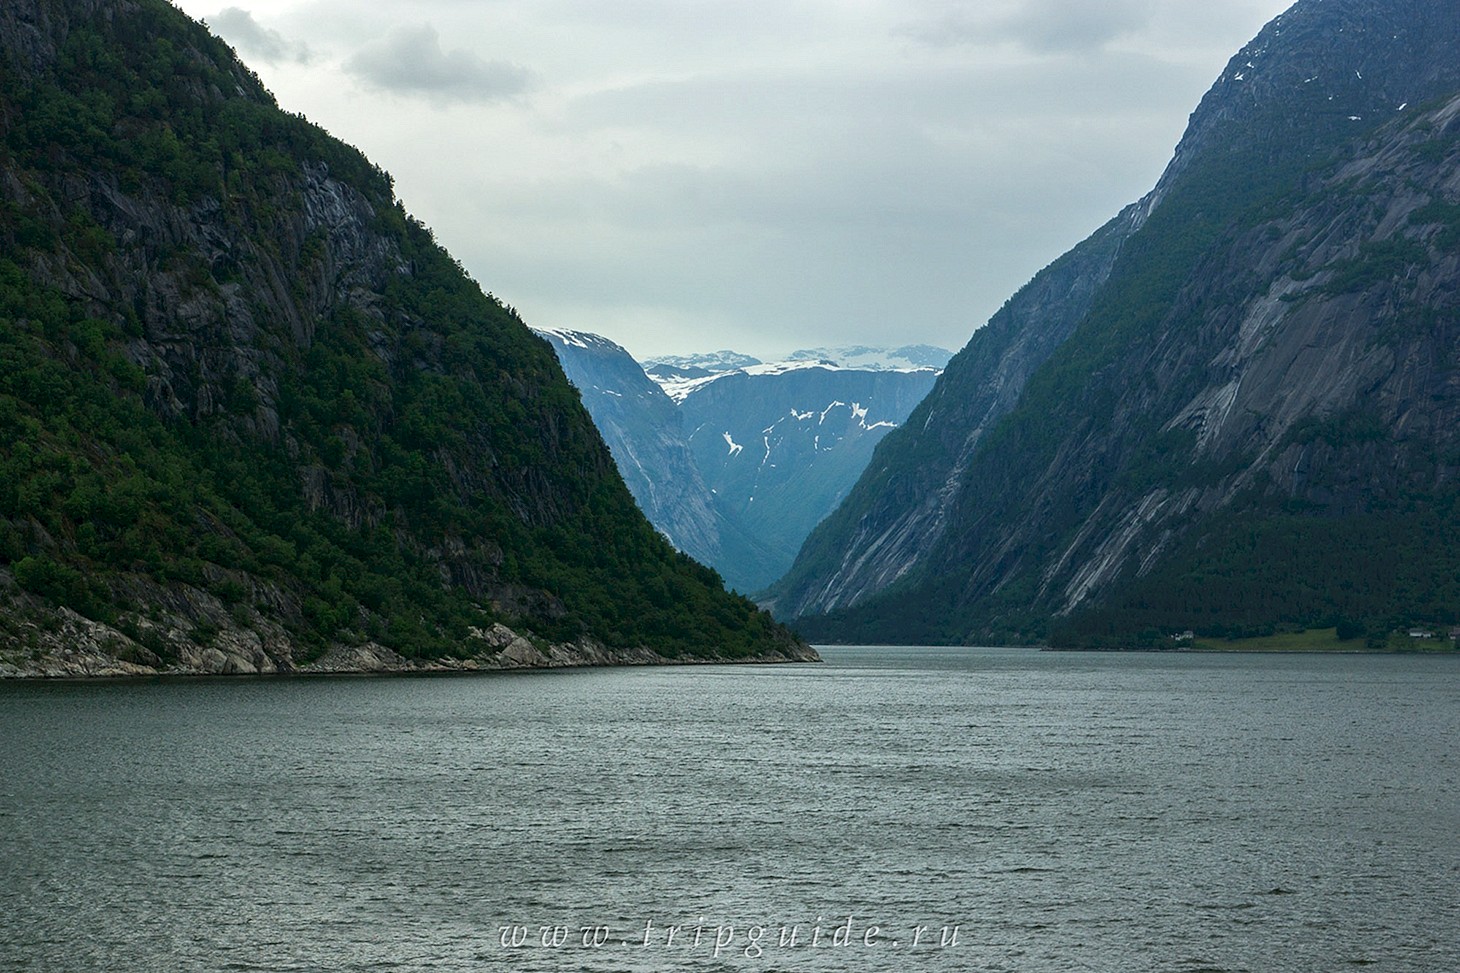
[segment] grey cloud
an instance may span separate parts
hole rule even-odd
[[[1151,15],[1149,0],[1111,0],[1101,3],[1091,3],[1087,0],[1029,0],[1004,24],[1004,30],[1009,38],[1033,50],[1046,51],[1068,51],[1097,49],[1117,38],[1137,31],[1148,23]]]
[[[443,50],[437,31],[429,25],[396,28],[382,41],[361,50],[344,65],[346,71],[370,87],[402,95],[424,95],[441,101],[484,102],[508,99],[527,90],[532,80],[531,71],[510,62],[485,60],[472,51],[463,49]]]
[[[1051,130],[1098,116],[1115,132],[1127,118],[1174,113],[1177,120],[1210,81],[1206,69],[1157,61],[1143,55],[1101,52],[1086,58],[1022,63],[993,67],[974,62],[938,67],[881,68],[877,71],[763,72],[753,75],[715,75],[622,87],[578,96],[567,102],[563,116],[575,129],[614,128],[653,130],[697,139],[702,144],[762,144],[767,157],[783,158],[811,146],[839,147],[850,140],[853,148],[868,141],[906,142],[905,128],[940,131],[978,141],[999,154],[1018,153],[1019,142],[1008,137],[1010,127]],[[1092,71],[1098,75],[1099,84],[1091,84]]]
[[[1036,53],[1076,53],[1100,50],[1113,41],[1141,30],[1151,22],[1153,9],[1151,0],[1020,0],[1002,8],[976,4],[957,4],[911,27],[907,32],[917,39],[935,45],[952,45],[1011,42]]]
[[[1077,158],[1061,138],[1037,144],[1038,122],[1031,121],[1017,160],[990,160],[973,148],[922,140],[913,127],[826,146],[784,146],[796,156],[766,157],[759,172],[736,165],[652,165],[591,179],[502,183],[473,192],[462,222],[463,257],[521,308],[553,308],[555,319],[590,327],[585,308],[624,310],[645,303],[679,316],[688,332],[707,330],[726,320],[773,322],[808,332],[866,341],[892,326],[957,346],[1029,276],[1146,189],[1157,173],[1127,178],[1141,154],[1085,140]],[[617,324],[621,340],[664,341]],[[768,333],[751,350],[773,352]]]
[[[970,63],[807,71],[787,68],[625,86],[571,98],[556,119],[572,131],[687,138],[696,146],[731,146],[727,152],[563,175],[532,173],[482,186],[451,205],[464,259],[519,307],[551,309],[553,323],[603,330],[586,309],[599,307],[614,324],[616,340],[663,342],[631,331],[632,308],[643,304],[680,317],[688,333],[736,320],[793,323],[805,332],[861,339],[891,323],[955,347],[1038,269],[1151,187],[1180,132],[1179,120],[1209,79],[1204,72],[1135,55],[1104,53],[1003,66]]]
[[[341,99],[372,114],[359,127],[382,129],[380,160],[396,173],[403,197],[485,286],[506,297],[534,323],[600,331],[640,352],[730,346],[770,356],[779,344],[872,342],[892,333],[956,347],[1029,277],[1154,184],[1187,115],[1231,53],[1261,23],[1252,5],[1283,0],[1115,0],[782,0],[787,13],[772,0],[683,0],[684,10],[759,8],[757,16],[695,34],[687,13],[666,23],[676,0],[537,0],[524,6],[491,0],[391,0],[343,17],[345,0],[318,0],[290,23],[319,24],[317,48],[337,44],[358,80],[418,99]],[[417,100],[460,97],[459,75],[475,76],[490,57],[540,66],[552,98],[440,133],[441,152],[419,152],[432,129]],[[898,28],[954,15],[961,34],[911,44]],[[437,26],[389,35],[385,26],[404,22]]]
[[[304,44],[289,41],[277,31],[263,27],[255,20],[250,12],[238,7],[227,7],[208,20],[211,28],[245,55],[271,64],[290,60],[305,65],[313,59],[309,48]]]
[[[536,0],[542,16],[559,23],[576,22],[616,32],[645,32],[660,38],[669,37],[697,45],[722,43],[728,41],[760,43],[768,39],[800,35],[783,33],[789,30],[806,31],[826,22],[823,7],[814,0],[675,0]]]

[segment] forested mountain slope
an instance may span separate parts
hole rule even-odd
[[[332,667],[415,664],[449,658],[485,665],[586,661],[805,656],[806,648],[747,601],[724,593],[715,574],[673,550],[639,513],[548,345],[528,332],[513,310],[483,292],[394,198],[389,177],[357,152],[279,106],[223,43],[161,0],[8,0],[0,10],[0,654],[0,669],[53,672],[180,668],[192,671],[284,671],[315,660]]]

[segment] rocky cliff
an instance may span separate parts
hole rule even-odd
[[[773,563],[770,551],[725,510],[699,470],[687,444],[680,408],[623,347],[594,334],[546,329],[538,333],[550,342],[609,448],[626,483],[647,517],[679,550],[720,572],[729,586],[746,593],[759,589],[775,574],[774,568],[758,567]]]
[[[521,664],[525,659],[806,658],[806,647],[661,539],[637,511],[600,439],[546,344],[532,337],[513,310],[479,289],[394,198],[388,175],[316,127],[283,111],[226,46],[161,0],[12,0],[0,12],[0,518],[0,672],[61,672],[80,641],[124,665],[192,671],[281,671],[374,658],[413,664]]]
[[[736,591],[758,592],[784,572],[809,531],[836,506],[865,467],[877,442],[905,419],[929,389],[949,354],[934,347],[817,349],[794,353],[788,362],[772,365],[731,351],[650,361],[647,372],[622,347],[593,334],[544,331],[609,445],[632,492],[652,522],[681,550],[716,569]]]
[[[1137,203],[1023,287],[955,358],[896,434],[888,435],[878,446],[849,493],[809,535],[786,576],[773,586],[765,601],[779,616],[790,617],[824,614],[862,601],[919,568],[944,535],[956,496],[984,434],[1016,405],[1031,374],[1057,349],[1089,309],[1093,296],[1106,280],[1123,243],[1139,225],[1146,208]]]
[[[842,367],[829,362],[803,360],[743,367],[680,386],[679,406],[689,451],[710,490],[729,516],[768,550],[764,560],[737,566],[738,574],[747,578],[749,591],[760,591],[786,571],[809,532],[841,501],[867,465],[878,442],[903,422],[933,386],[938,373],[934,368],[870,369]]]
[[[819,637],[948,641],[1053,639],[1063,644],[1155,644],[1183,629],[1232,634],[1292,625],[1342,624],[1375,632],[1409,621],[1454,621],[1460,610],[1460,501],[1459,382],[1453,351],[1460,289],[1460,62],[1460,10],[1435,0],[1303,0],[1238,53],[1198,108],[1168,170],[1150,197],[1038,277],[973,339],[905,430],[887,440],[851,499],[809,542],[778,592],[777,608]],[[1003,350],[1021,343],[1044,353],[1011,360]]]

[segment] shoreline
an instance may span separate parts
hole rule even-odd
[[[308,667],[261,672],[227,672],[169,669],[142,672],[84,673],[60,673],[12,672],[0,667],[0,686],[11,684],[148,684],[164,682],[256,682],[345,678],[388,678],[423,679],[581,671],[616,668],[764,665],[815,665],[825,663],[821,657],[807,658],[757,656],[744,658],[715,658],[693,659],[659,657],[652,661],[630,661],[505,665],[481,664],[480,660],[453,660],[462,664],[442,665],[438,659],[428,664],[386,669],[316,669]]]
[[[1055,647],[1037,644],[1023,645],[900,644],[882,643],[823,643],[816,643],[821,648],[951,649],[981,649],[1012,650],[1047,653],[1084,654],[1134,654],[1179,655],[1207,654],[1218,655],[1331,655],[1452,656],[1460,657],[1460,647],[1430,648],[1290,648],[1234,645],[1230,647],[1205,646],[1199,647]]]
[[[261,639],[257,633],[224,630],[206,645],[173,635],[167,661],[112,628],[62,608],[56,630],[43,632],[31,627],[37,636],[34,644],[0,646],[0,682],[93,681],[253,677],[257,678],[344,675],[420,675],[662,665],[763,664],[822,661],[814,649],[806,643],[792,642],[774,651],[739,658],[666,656],[646,647],[616,650],[588,637],[565,643],[551,643],[531,638],[500,623],[473,632],[462,655],[427,659],[408,658],[377,642],[332,645],[317,657],[301,663],[294,658],[295,645],[286,638]]]
[[[152,683],[159,682],[303,680],[333,678],[425,678],[622,668],[754,665],[811,665],[825,662],[814,650],[796,655],[762,655],[739,658],[672,658],[645,651],[620,653],[610,652],[600,659],[526,661],[504,660],[499,656],[491,659],[465,659],[445,658],[420,662],[402,659],[399,665],[319,666],[314,664],[263,671],[227,671],[196,668],[162,668],[146,667],[114,660],[112,665],[103,664],[94,671],[85,671],[86,666],[54,666],[28,669],[0,661],[0,684],[43,683]]]

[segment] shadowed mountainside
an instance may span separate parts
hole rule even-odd
[[[791,572],[775,587],[775,609],[817,639],[862,641],[1052,641],[1073,645],[1161,645],[1183,629],[1220,635],[1270,631],[1276,625],[1339,625],[1374,636],[1413,621],[1456,622],[1460,606],[1460,376],[1454,353],[1460,317],[1460,172],[1460,9],[1437,0],[1303,0],[1236,55],[1198,108],[1169,168],[1151,194],[1042,273],[975,335],[904,429],[887,438],[849,499],[808,541]]]
[[[744,599],[724,593],[715,574],[673,550],[638,512],[591,422],[546,344],[530,334],[513,310],[480,290],[397,201],[386,173],[302,118],[285,113],[224,44],[161,0],[9,0],[0,11],[0,603],[0,670],[12,672],[284,671],[312,664],[329,668],[551,664],[665,659],[810,657],[809,650]]]

